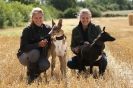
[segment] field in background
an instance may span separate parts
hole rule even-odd
[[[0,80],[0,88],[66,88],[116,88],[133,88],[133,73],[129,73],[129,72],[133,72],[133,47],[132,49],[133,43],[133,26],[129,26],[128,23],[128,18],[126,17],[118,17],[114,18],[94,18],[91,22],[98,24],[102,27],[104,26],[106,27],[106,31],[113,35],[116,39],[116,41],[114,42],[106,43],[106,47],[105,51],[107,52],[108,58],[108,65],[104,79],[98,78],[100,79],[95,79],[91,76],[89,74],[88,78],[84,78],[84,77],[77,78],[77,76],[71,73],[70,69],[67,68],[67,77],[66,81],[59,81],[60,75],[59,64],[58,59],[57,57],[57,62],[55,71],[54,75],[56,76],[53,78],[50,77],[50,68],[48,71],[48,76],[49,84],[44,83],[44,79],[43,77],[43,81],[38,84],[37,82],[36,82],[31,85],[26,85],[26,68],[25,68],[19,63],[17,58],[16,55],[17,50],[19,47],[19,42],[20,42],[19,38],[21,34],[23,28],[17,28],[10,30],[9,29],[5,30],[0,30]],[[63,22],[63,29],[67,36],[68,47],[70,45],[71,31],[73,27],[78,24],[78,20],[76,19],[64,19]],[[73,55],[69,47],[68,48],[68,60]],[[46,23],[51,25],[51,22],[46,22]],[[126,74],[122,75],[120,75],[124,73]]]

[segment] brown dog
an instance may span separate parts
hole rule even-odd
[[[53,76],[53,74],[55,66],[56,60],[56,56],[60,57],[59,58],[60,64],[60,68],[63,78],[66,77],[66,52],[67,48],[66,37],[63,30],[61,29],[62,25],[62,19],[60,19],[57,25],[56,25],[54,21],[52,19],[52,28],[53,30],[51,34],[51,41],[52,39],[51,43],[51,47],[49,53],[49,57],[51,55],[52,56],[51,63],[51,76]]]

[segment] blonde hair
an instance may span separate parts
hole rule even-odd
[[[91,11],[89,9],[85,8],[83,9],[81,9],[79,13],[79,17],[83,14],[85,13],[89,15],[91,18],[92,16]]]
[[[32,18],[34,14],[38,13],[42,13],[44,16],[43,11],[41,8],[37,7],[36,7],[34,8],[33,8],[30,14],[31,19]]]
[[[40,14],[44,15],[43,10],[41,8],[37,7],[33,8],[30,14],[30,18],[29,22],[30,26],[33,22],[32,19],[33,15],[37,13],[42,13]]]

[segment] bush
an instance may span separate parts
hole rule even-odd
[[[0,28],[3,28],[7,26],[11,26],[15,27],[17,26],[21,26],[23,22],[28,22],[29,20],[29,16],[31,11],[33,7],[39,7],[34,5],[35,4],[31,5],[33,4],[27,5],[23,4],[19,2],[11,2],[7,3],[3,1],[0,0]],[[45,18],[46,20],[50,19],[63,17],[63,12],[60,11],[51,6],[44,5],[40,5],[38,6],[44,10]]]
[[[111,5],[107,5],[106,8],[109,10],[119,10],[119,5],[117,4],[109,4]]]
[[[128,15],[119,14],[107,13],[108,14],[104,14],[103,17],[124,17]]]
[[[14,9],[10,9],[12,8],[8,9],[7,18],[7,24],[5,25],[9,26],[13,26],[14,27],[22,25],[21,24],[23,19],[21,18],[23,18],[22,14]]]
[[[63,15],[64,14],[60,11],[51,6],[45,5],[39,7],[42,8],[44,12],[45,20],[47,20],[55,18],[61,18]]]
[[[5,3],[4,1],[0,1],[1,6],[0,7],[1,8],[0,11],[1,15],[0,13],[0,28],[3,28],[7,26],[13,26],[14,27],[19,26],[23,23],[21,22],[25,22],[29,20],[29,11],[32,11],[30,10],[32,9],[28,8],[32,6],[27,6],[18,2]]]
[[[30,5],[26,5],[19,2],[11,2],[10,5],[13,10],[20,13],[20,14],[24,17],[20,18],[23,22],[25,22],[29,21],[29,15],[33,7]]]
[[[90,9],[92,13],[93,18],[94,17],[98,17],[102,16],[102,14],[100,10],[99,9],[91,8]]]
[[[98,5],[97,4],[97,8],[101,11],[106,11],[106,8],[104,6]]]
[[[8,8],[7,8],[5,3],[2,1],[0,1],[0,28],[4,28],[6,25],[6,20],[7,19],[6,16],[7,18],[6,14],[7,10],[8,12]]]
[[[77,14],[78,10],[77,8],[69,8],[65,10],[64,13],[64,18],[75,18]]]

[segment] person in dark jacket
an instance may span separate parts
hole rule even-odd
[[[22,65],[27,66],[27,70],[28,82],[29,84],[40,75],[40,73],[45,71],[46,73],[46,71],[50,66],[50,62],[48,60],[48,51],[50,43],[50,36],[48,36],[49,31],[50,33],[51,28],[50,26],[43,23],[44,19],[43,21],[44,14],[43,16],[43,10],[40,8],[36,7],[35,9],[34,7],[31,13],[31,21],[30,25],[25,28],[24,29],[22,33],[20,44],[20,49],[18,51],[17,55],[19,60]]]
[[[91,19],[92,15],[90,11],[91,10],[86,9],[82,9],[80,12],[79,17],[80,20],[78,25],[72,30],[71,45],[70,45],[72,52],[76,55],[72,57],[72,59],[67,62],[67,66],[71,69],[77,69],[81,71],[85,71],[86,70],[84,66],[81,65],[81,62],[80,62],[79,62],[81,58],[80,57],[80,47],[84,44],[91,44],[94,40],[101,32],[101,30],[99,26],[92,23],[91,24]],[[98,65],[100,70],[101,68],[102,70],[102,74],[104,73],[107,65],[107,60],[106,55],[107,54],[103,53],[101,59],[95,62],[95,65]],[[78,64],[80,63],[80,65]]]

